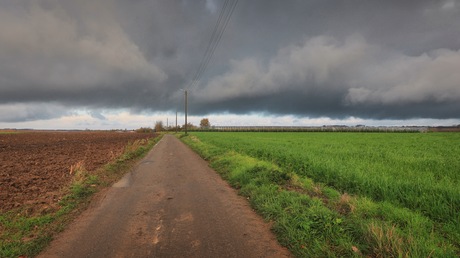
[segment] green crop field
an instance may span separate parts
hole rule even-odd
[[[182,139],[203,156],[211,161],[211,165],[244,195],[249,197],[254,208],[267,218],[274,221],[274,229],[280,241],[291,249],[297,256],[361,256],[384,257],[458,257],[460,253],[460,133],[248,133],[198,132]]]

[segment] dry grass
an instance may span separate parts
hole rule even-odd
[[[356,207],[352,204],[353,200],[354,197],[351,196],[347,193],[345,193],[341,195],[337,203],[337,205],[336,209],[339,213],[344,214],[353,213]]]
[[[133,142],[129,142],[125,148],[125,153],[132,152],[136,151],[140,146],[143,146],[147,144],[148,142],[148,140],[144,139],[138,139]]]
[[[373,253],[378,257],[412,257],[409,250],[407,249],[408,243],[406,243],[408,240],[400,236],[398,233],[395,225],[389,225],[374,223],[370,223],[368,226],[368,231],[370,239],[374,244],[374,248]]]
[[[83,183],[88,178],[89,174],[89,172],[85,169],[84,162],[85,161],[79,161],[73,165],[71,165],[69,174],[70,173],[73,177],[72,178],[72,183]]]

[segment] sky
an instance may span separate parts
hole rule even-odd
[[[176,110],[179,124],[184,124],[184,88],[188,91],[189,121],[198,125],[201,118],[207,117],[213,125],[261,125],[316,126],[334,124],[357,125],[460,125],[460,0],[330,0],[240,0],[200,81],[189,87],[201,63],[225,0],[3,0],[0,5],[0,128],[71,129],[133,129],[141,127],[153,127],[156,121],[175,125]]]

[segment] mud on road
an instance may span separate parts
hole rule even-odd
[[[154,134],[110,132],[96,132],[32,132],[8,134],[0,134],[0,213],[19,207],[29,207],[33,212],[56,209],[59,201],[62,197],[62,189],[68,186],[72,178],[70,171],[71,166],[81,162],[87,171],[92,171],[113,160],[123,153],[126,145],[140,139],[147,139],[155,136]]]

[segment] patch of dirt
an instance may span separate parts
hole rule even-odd
[[[63,193],[62,189],[70,184],[72,177],[70,173],[71,166],[81,163],[87,171],[91,172],[113,160],[122,154],[127,144],[137,140],[155,137],[155,134],[123,132],[32,132],[9,134],[0,134],[0,211],[2,212],[21,207],[31,207],[36,210],[56,209]]]

